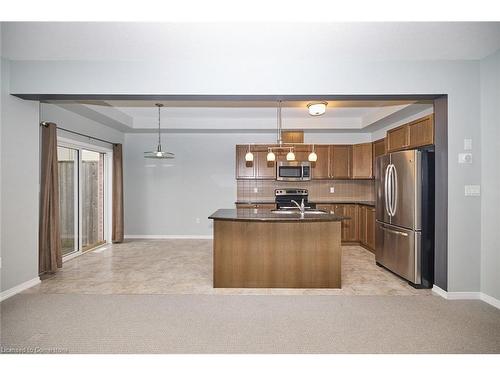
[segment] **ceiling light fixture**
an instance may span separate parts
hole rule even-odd
[[[274,162],[276,159],[276,157],[274,153],[271,148],[268,149],[267,160],[269,162]]]
[[[310,115],[313,116],[318,116],[323,115],[326,111],[327,102],[314,102],[316,103],[311,103],[307,104],[308,110]]]
[[[287,161],[295,161],[295,155],[293,151],[293,148],[290,148],[290,149],[286,156]]]
[[[161,142],[161,125],[160,110],[162,106],[163,108],[163,104],[157,103],[158,104],[154,104],[158,107],[158,143],[157,147],[155,151],[148,151],[144,152],[144,158],[159,159],[172,159],[176,156],[174,154],[170,152],[162,151]]]
[[[312,152],[309,154],[308,159],[311,162],[316,162],[317,160],[317,154],[315,153],[315,149],[313,144],[312,148]]]
[[[246,154],[245,155],[245,161],[248,162],[253,162],[254,158],[253,154],[250,150],[250,145],[248,145],[248,149]]]

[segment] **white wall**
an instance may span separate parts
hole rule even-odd
[[[500,232],[498,226],[498,214],[500,210],[500,168],[498,164],[500,148],[500,50],[493,55],[481,61],[481,136],[482,174],[481,182],[482,188],[481,204],[482,208],[481,217],[481,291],[500,300]],[[478,148],[473,144],[474,151],[478,153]]]
[[[9,62],[2,59],[1,65],[2,71],[1,78],[1,155],[0,159],[1,167],[1,237],[2,261],[1,290],[4,291],[20,284],[38,277],[38,251],[39,161],[38,102],[22,100],[9,95]]]

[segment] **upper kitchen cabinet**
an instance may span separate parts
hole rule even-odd
[[[409,132],[408,125],[406,124],[387,131],[387,138],[386,136],[387,144],[387,152],[391,152],[406,149],[409,145]]]
[[[387,131],[387,152],[391,152],[400,150],[411,149],[424,146],[431,145],[434,143],[434,126],[433,115],[431,115],[421,118],[393,129]]]
[[[236,179],[252,179],[256,177],[255,169],[255,164],[256,162],[255,157],[255,152],[254,155],[254,162],[247,162],[245,159],[245,155],[248,150],[248,145],[236,145]]]
[[[373,156],[372,143],[356,144],[352,146],[352,171],[351,175],[353,179],[371,179],[373,176],[373,165],[372,160]]]
[[[372,146],[373,152],[373,158],[372,169],[374,177],[375,177],[376,170],[375,165],[376,167],[376,158],[379,156],[385,155],[386,151],[386,140],[387,139],[383,138],[373,142],[373,148]]]
[[[316,145],[314,149],[317,156],[317,161],[312,163],[312,179],[330,179],[330,145]]]
[[[308,157],[310,153],[312,148],[311,146],[303,145],[296,145],[293,147],[295,156],[295,160],[300,162],[304,161],[308,161]]]
[[[274,180],[276,177],[276,166],[275,162],[267,162],[267,149],[264,150],[261,150],[254,152],[255,174],[255,179],[270,179]]]
[[[302,131],[282,131],[282,139],[283,143],[304,143],[304,132]]]
[[[330,152],[330,177],[334,179],[350,179],[351,177],[352,146],[353,145],[332,145]]]
[[[373,159],[375,160],[377,156],[385,155],[386,151],[386,139],[384,138],[378,140],[373,142]]]
[[[414,121],[408,124],[409,130],[409,136],[410,148],[414,148],[434,144],[434,127],[433,114],[425,117]]]

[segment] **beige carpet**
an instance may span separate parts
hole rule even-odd
[[[106,295],[20,294],[1,303],[1,352],[20,351],[86,353],[500,353],[500,311],[480,301],[449,301],[433,296],[290,296],[208,295]]]

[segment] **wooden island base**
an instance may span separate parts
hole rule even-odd
[[[214,287],[219,288],[341,288],[341,221],[266,221],[214,220]]]

